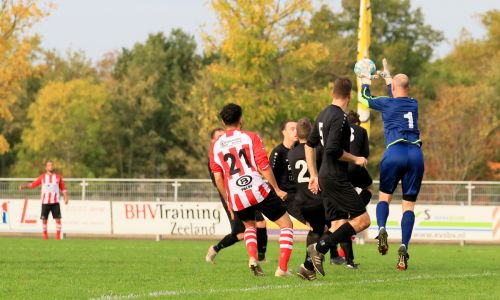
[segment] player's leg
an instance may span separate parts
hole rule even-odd
[[[263,276],[264,274],[262,269],[259,264],[257,253],[257,238],[256,234],[255,221],[243,221],[245,227],[244,238],[246,245],[247,252],[249,256],[249,266],[255,276]]]
[[[274,275],[279,277],[292,275],[288,269],[288,264],[293,248],[293,237],[294,235],[292,222],[286,210],[286,206],[274,192],[271,192],[266,198],[265,200],[256,205],[256,209],[266,216],[271,221],[276,223],[280,228],[280,235],[279,242],[280,248],[279,265]]]
[[[337,248],[339,244],[340,243],[334,242],[330,245],[330,263],[332,263],[332,258],[334,264],[341,264],[345,263],[345,258],[340,256],[338,251]],[[328,224],[329,228],[328,229],[328,233],[323,236],[324,238],[328,238],[326,237],[331,234],[330,228],[332,231],[336,230],[339,226],[346,222],[347,222],[348,214],[346,213],[340,212],[341,216],[337,216],[340,221],[338,220],[333,221],[329,221],[330,224]],[[334,206],[333,209],[333,215],[337,215],[338,213],[335,208]],[[337,217],[332,218],[337,220]],[[342,248],[339,249],[343,252]]]
[[[256,232],[255,221],[251,220],[245,220],[247,221],[243,221],[245,227],[244,238],[246,245],[247,250],[249,257],[258,260],[257,253],[257,239]]]
[[[362,189],[360,193],[360,197],[365,205],[366,206],[370,203],[373,193],[373,179],[365,168],[361,168],[359,176],[359,185],[353,185]]]
[[[231,228],[231,232],[223,238],[216,244],[209,247],[205,260],[208,262],[213,263],[216,256],[221,250],[231,246],[237,242],[242,240],[244,235],[245,227],[243,223],[239,219],[235,217],[235,220],[230,220]]]
[[[55,221],[56,225],[56,240],[60,240],[61,238],[61,231],[62,227],[61,222],[61,217],[60,204],[58,203],[56,204],[52,204],[51,206],[51,210],[52,216]]]
[[[42,224],[43,238],[44,240],[48,240],[48,232],[47,223],[50,210],[48,204],[42,204],[41,211],[41,215],[40,219],[42,220]]]
[[[325,215],[323,205],[321,204],[316,206],[308,207],[301,209],[301,214],[303,218],[310,227],[311,229],[308,233],[306,240],[306,247],[312,244],[317,243],[325,232],[325,225],[326,221],[324,219]],[[303,279],[311,281],[316,280],[316,273],[313,266],[312,261],[306,250],[306,257],[304,263],[298,267],[297,275]]]
[[[258,211],[256,211],[255,219],[256,221],[257,238],[258,252],[258,257],[259,261],[264,262],[266,261],[266,254],[268,241],[267,226],[265,219],[262,214]]]
[[[280,247],[279,266],[275,274],[277,276],[290,276],[291,274],[288,270],[288,263],[290,259],[293,247],[293,239],[294,237],[293,224],[287,212],[285,212],[280,218],[274,221],[280,228],[280,232],[279,243]]]
[[[419,193],[424,172],[424,162],[422,152],[419,146],[408,145],[408,161],[407,172],[403,177],[402,181],[403,197],[402,205],[403,215],[401,221],[402,239],[402,243],[398,251],[398,260],[397,269],[402,270],[406,270],[408,266],[408,261],[409,257],[408,250],[415,221],[414,207]]]
[[[373,189],[373,181],[370,175],[366,169],[362,167],[356,166],[349,164],[348,171],[348,178],[352,185],[357,188],[361,188],[360,197],[365,204],[365,206],[368,205],[372,197]]]
[[[333,231],[337,230],[340,226],[347,222],[348,214],[344,212],[340,212],[340,213],[336,212],[335,214],[339,216],[335,218],[340,220],[331,221],[330,229],[334,230]],[[339,265],[344,264],[345,262],[345,254],[344,249],[340,248],[340,251],[344,252],[344,257],[340,256],[337,251],[337,247],[339,244],[343,244],[344,243],[333,242],[331,246],[330,245],[330,250],[331,252],[333,247],[335,247],[335,249],[334,249],[337,253],[337,257],[333,259],[333,263]],[[330,265],[332,262],[332,258],[334,254],[330,253]],[[330,231],[324,236],[327,237],[330,232]]]
[[[389,214],[389,205],[392,199],[392,195],[401,179],[406,167],[406,152],[405,147],[399,144],[391,145],[385,152],[380,167],[380,176],[379,199],[376,208],[376,213],[377,223],[379,230],[377,237],[378,241],[378,250],[383,256],[387,253],[389,245],[388,244],[388,236],[386,228],[386,225]]]
[[[245,227],[244,236],[247,251],[249,258],[249,267],[255,276],[263,276],[264,274],[260,266],[258,261],[257,250],[256,222],[255,221],[255,206],[251,206],[242,210],[234,212],[237,217],[242,221]]]
[[[373,181],[366,168],[356,166],[356,168],[352,167],[349,170],[348,177],[353,186],[361,190],[358,197],[362,200],[363,205],[367,206],[370,203],[373,191]],[[350,269],[357,269],[359,264],[354,263],[353,241],[355,238],[354,234],[350,240],[341,244],[341,249],[345,256],[344,263],[346,263],[346,267]]]
[[[344,251],[341,246],[340,250],[338,250],[338,245],[339,244],[335,243],[331,245],[330,252],[330,264],[332,264],[341,265],[345,263],[345,256],[341,254],[344,254]]]
[[[313,262],[315,269],[324,276],[325,274],[322,264],[324,255],[329,249],[332,243],[340,243],[350,241],[352,236],[370,226],[370,218],[362,201],[357,193],[349,182],[336,181],[330,189],[324,189],[322,193],[327,192],[326,203],[330,197],[334,205],[330,211],[326,211],[326,218],[333,217],[332,228],[330,228],[331,234],[322,239],[316,244],[308,247],[308,252]],[[350,214],[351,220],[345,222],[345,220]],[[341,220],[340,213],[345,213]],[[333,212],[337,213],[332,216],[328,216]],[[321,187],[326,185],[320,183]],[[329,205],[325,205],[326,210]]]
[[[235,216],[235,220],[231,220],[230,213],[227,206],[226,201],[224,201],[222,197],[220,197],[223,207],[228,217],[230,224],[231,228],[231,232],[222,239],[216,244],[210,246],[208,250],[205,258],[206,262],[214,263],[215,258],[219,251],[230,246],[243,239],[243,234],[245,230],[245,227],[239,218]]]

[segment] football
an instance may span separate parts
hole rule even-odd
[[[360,60],[355,64],[354,69],[356,76],[360,77],[361,73],[362,74],[370,73],[370,75],[375,75],[376,73],[376,67],[375,63],[371,60],[367,58],[363,58],[365,59]]]

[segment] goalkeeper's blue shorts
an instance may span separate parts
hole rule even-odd
[[[424,160],[422,151],[419,145],[402,142],[390,146],[386,150],[382,159],[380,169],[380,191],[389,194],[393,194],[399,182],[402,181],[403,200],[415,202],[419,193],[424,172]]]

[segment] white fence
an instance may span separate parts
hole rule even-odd
[[[70,199],[75,200],[137,201],[212,202],[219,202],[219,196],[209,179],[91,179],[71,178],[65,180]],[[470,205],[500,205],[500,182],[462,181],[424,181],[421,190],[418,201],[419,204],[447,204]],[[18,184],[32,181],[32,178],[0,178],[0,198],[9,199],[38,198],[40,194],[39,190],[18,190]],[[378,181],[374,181],[375,192],[373,200],[377,201]],[[399,187],[394,196],[395,200],[402,198]]]

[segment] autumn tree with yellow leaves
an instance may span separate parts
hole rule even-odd
[[[185,122],[180,122],[178,132],[192,139],[193,147],[201,153],[205,152],[208,146],[210,129],[221,125],[217,115],[223,105],[232,102],[239,104],[243,107],[245,128],[259,132],[264,138],[268,149],[280,140],[279,124],[288,119],[303,117],[305,112],[310,112],[309,117],[313,118],[320,107],[329,102],[327,87],[309,89],[300,87],[304,73],[313,74],[328,57],[330,51],[322,43],[301,40],[302,36],[308,32],[309,28],[308,22],[312,13],[311,1],[298,0],[282,1],[267,0],[251,1],[229,0],[219,0],[211,2],[218,19],[218,25],[215,35],[205,37],[205,47],[206,55],[214,54],[217,58],[202,71],[192,90],[191,98],[179,102]],[[204,171],[200,176],[206,176]]]
[[[7,122],[12,121],[13,117],[10,110],[10,106],[16,101],[16,94],[21,91],[23,82],[32,72],[31,57],[34,50],[38,44],[38,38],[35,36],[30,36],[27,31],[42,18],[47,15],[48,5],[47,9],[43,9],[37,1],[29,0],[2,0],[0,6],[0,122]],[[0,154],[6,153],[10,148],[9,144],[2,133],[0,135]]]

